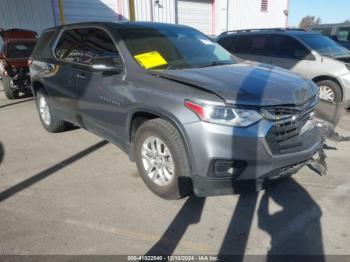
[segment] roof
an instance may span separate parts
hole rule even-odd
[[[223,38],[227,36],[236,35],[252,34],[267,34],[265,33],[272,34],[293,35],[297,35],[314,34],[319,34],[316,32],[306,31],[301,29],[297,29],[279,28],[268,28],[266,29],[250,29],[244,30],[228,31],[223,33],[218,37],[223,37]]]
[[[82,27],[89,27],[98,26],[106,27],[127,28],[136,28],[140,27],[149,28],[191,28],[189,27],[184,25],[172,24],[165,23],[147,22],[133,22],[117,21],[107,22],[95,21],[91,21],[89,22],[84,22],[68,24],[56,27],[52,27],[45,30],[43,31],[49,31],[55,29],[59,29],[63,28],[65,29],[69,28]]]

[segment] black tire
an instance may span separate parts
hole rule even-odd
[[[16,99],[18,99],[19,95],[19,92],[17,90],[13,90],[11,87],[11,80],[8,76],[4,76],[2,80],[2,82],[5,94],[7,98],[11,100]]]
[[[24,91],[26,92],[24,93],[26,97],[32,97],[33,96],[32,92],[30,88],[28,88]]]
[[[143,180],[149,189],[155,194],[165,199],[171,200],[172,199],[178,199],[184,197],[192,192],[192,183],[190,177],[189,159],[188,156],[183,139],[175,127],[168,121],[158,118],[146,122],[137,130],[134,141],[134,145],[136,164]],[[147,174],[142,162],[142,146],[145,140],[151,136],[159,137],[167,146],[172,156],[175,168],[170,184],[161,186],[156,184]]]
[[[67,128],[67,123],[64,121],[56,118],[54,114],[54,111],[50,105],[50,101],[47,94],[46,93],[43,89],[39,89],[36,94],[36,104],[40,120],[43,126],[48,132],[53,133],[61,132],[66,130]],[[42,97],[46,99],[48,106],[50,117],[51,118],[49,123],[46,123],[43,118],[42,114],[40,112],[40,106],[39,104]]]
[[[330,88],[334,93],[334,99],[333,103],[338,103],[342,102],[342,91],[340,86],[335,82],[331,80],[324,80],[316,83],[319,87],[324,86],[326,86]]]

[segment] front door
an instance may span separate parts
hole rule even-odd
[[[124,72],[108,71],[101,69],[93,69],[92,64],[96,61],[102,61],[106,58],[111,59],[116,66],[122,67],[123,63],[117,48],[109,34],[104,30],[96,28],[90,28],[86,39],[81,48],[82,54],[84,58],[83,62],[86,66],[77,73],[77,88],[79,91],[79,110],[82,116],[81,125],[90,130],[106,138],[119,144],[124,140],[120,138],[125,134],[125,105],[127,94],[127,82],[124,80],[125,76]]]
[[[307,73],[310,61],[309,59],[311,55],[310,51],[295,39],[289,36],[275,35],[273,38],[273,52],[267,62],[280,67],[287,69],[305,76],[306,78],[306,71]]]

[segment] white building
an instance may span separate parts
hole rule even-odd
[[[183,24],[191,26],[196,28],[207,34],[213,35],[217,35],[227,30],[255,28],[286,27],[288,15],[288,0],[0,0],[0,28],[22,28],[35,30],[39,33],[45,28],[66,23],[70,23],[86,21],[108,21],[125,20],[148,21]]]

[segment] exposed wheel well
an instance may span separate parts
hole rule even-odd
[[[343,92],[341,84],[340,84],[336,78],[330,76],[326,76],[322,75],[324,76],[318,76],[312,79],[312,81],[316,83],[322,81],[326,80],[330,80],[334,82],[339,86],[342,93],[341,96],[342,94],[342,98],[343,96]]]
[[[44,86],[41,82],[37,81],[36,80],[33,84],[32,82],[33,95],[35,96],[37,92],[39,89],[44,88]]]
[[[134,114],[131,121],[130,132],[129,136],[130,142],[132,142],[139,127],[145,122],[152,119],[159,118],[161,118],[160,117],[154,114],[145,112],[138,112]]]

